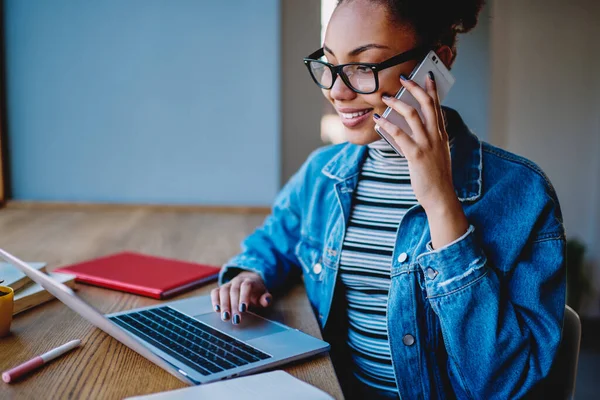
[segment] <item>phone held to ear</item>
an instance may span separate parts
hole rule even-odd
[[[428,72],[431,71],[434,75],[440,102],[441,103],[448,93],[455,81],[455,79],[447,68],[434,51],[430,51],[424,59],[413,71],[409,79],[413,81],[423,88],[426,88],[426,79],[428,79]],[[412,131],[409,126],[404,117],[388,106],[382,116],[397,126],[409,135],[412,135]],[[409,91],[402,87],[395,97],[416,109],[422,120],[423,116],[420,106],[418,102]],[[399,155],[404,156],[393,138],[383,129],[376,125],[375,130],[384,140],[386,140]]]

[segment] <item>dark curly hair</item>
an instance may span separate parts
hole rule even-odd
[[[451,48],[455,57],[456,51],[457,34],[469,32],[476,26],[479,14],[484,4],[484,0],[368,0],[372,3],[383,5],[389,10],[391,20],[396,23],[407,24],[413,29],[423,45],[433,48],[445,45]],[[338,5],[349,2],[354,0],[338,0]]]

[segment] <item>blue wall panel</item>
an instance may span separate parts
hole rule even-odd
[[[278,189],[280,169],[279,151],[280,107],[279,1],[275,0],[248,1],[138,0],[79,1],[75,0],[5,0],[5,15],[9,135],[13,198],[31,200],[254,205],[269,205]]]

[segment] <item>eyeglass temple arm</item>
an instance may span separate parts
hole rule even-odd
[[[318,50],[311,54],[307,57],[305,59],[317,60],[320,58],[324,56],[324,49],[322,48],[318,49]]]
[[[382,70],[405,62],[417,59],[419,60],[427,55],[430,50],[426,47],[418,47],[398,55],[387,60],[378,65],[378,70]]]

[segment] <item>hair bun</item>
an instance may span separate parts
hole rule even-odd
[[[447,3],[446,10],[449,11],[452,16],[452,25],[455,32],[460,33],[465,33],[470,31],[477,25],[478,17],[484,5],[484,0],[459,0],[453,1],[445,0],[441,0],[442,2]]]

